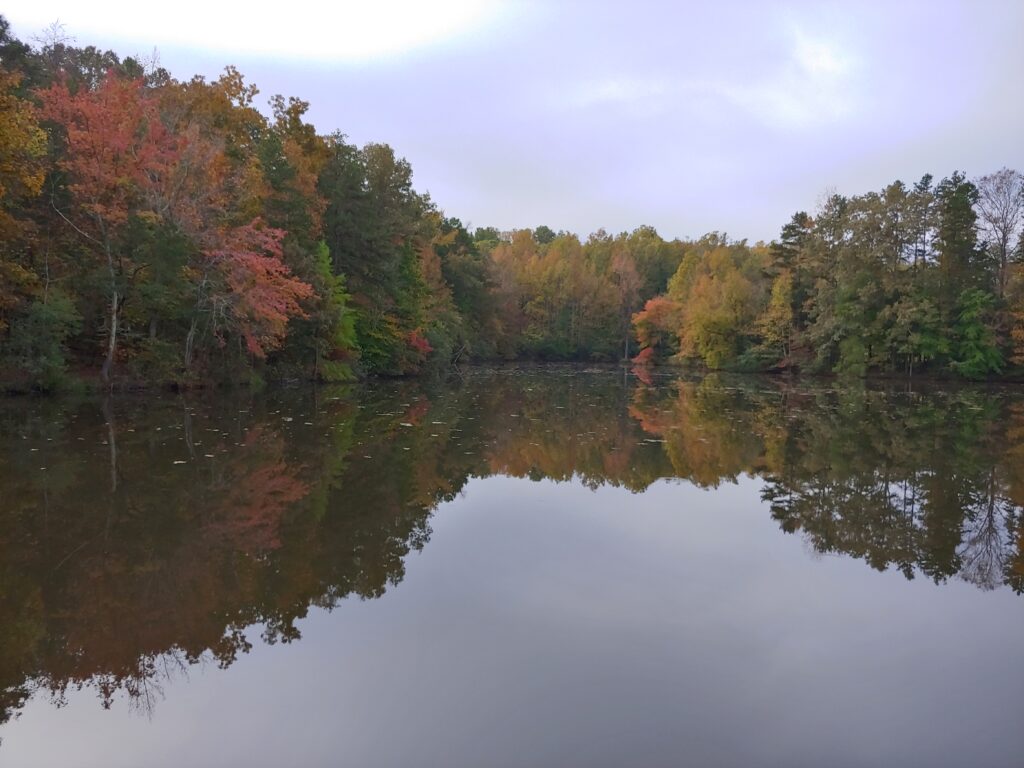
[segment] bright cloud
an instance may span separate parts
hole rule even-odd
[[[448,42],[497,21],[505,9],[499,0],[353,0],[329,3],[309,2],[233,4],[194,0],[179,0],[162,11],[156,24],[151,5],[132,1],[112,0],[85,3],[80,0],[55,0],[45,3],[11,0],[2,11],[23,30],[41,29],[58,21],[83,42],[115,38],[136,42],[141,39],[158,46],[179,46],[294,59],[359,62],[404,54],[422,48]]]
[[[810,39],[797,32],[796,48],[794,54],[795,59],[802,70],[810,76],[816,78],[827,79],[841,77],[850,71],[850,60],[841,53],[836,46],[824,41]]]
[[[854,111],[857,96],[856,61],[836,43],[822,38],[816,38],[797,28],[792,34],[788,44],[786,58],[762,79],[746,84],[725,84],[719,91],[737,105],[751,112],[762,122],[784,129],[816,128],[825,123],[846,117]]]

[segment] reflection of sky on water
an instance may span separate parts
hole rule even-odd
[[[190,668],[188,682],[169,682],[152,720],[129,712],[124,700],[103,712],[90,691],[69,695],[69,706],[55,711],[43,696],[30,702],[21,719],[4,728],[3,755],[10,765],[591,765],[1006,765],[1024,750],[1016,704],[1022,680],[1019,651],[1024,624],[1018,597],[1007,589],[985,592],[956,579],[938,587],[924,577],[908,581],[897,571],[878,572],[847,556],[815,556],[800,536],[782,536],[760,500],[763,482],[746,478],[708,492],[680,482],[660,481],[638,496],[623,489],[496,477],[471,481],[462,496],[436,510],[429,545],[407,557],[405,579],[377,600],[343,600],[332,613],[315,610],[300,624],[303,640],[283,647],[258,644],[228,670]]]

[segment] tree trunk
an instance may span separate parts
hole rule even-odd
[[[195,337],[197,329],[197,321],[195,317],[193,317],[186,339],[184,358],[184,367],[187,373],[191,366],[193,355]]]
[[[118,331],[119,301],[119,296],[118,291],[114,290],[111,297],[110,324],[107,352],[101,371],[101,378],[105,384],[111,384],[111,376],[116,350]]]
[[[314,358],[313,381],[319,381],[320,363],[320,344],[319,333],[317,333],[314,338]]]

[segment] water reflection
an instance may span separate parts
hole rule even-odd
[[[700,383],[677,382],[667,400],[662,390],[637,389],[631,411],[647,432],[663,437],[674,475],[708,487],[741,474],[758,475],[766,481],[763,497],[784,532],[802,532],[819,553],[836,552],[860,558],[878,570],[897,566],[909,579],[919,572],[939,583],[955,575],[988,590],[1006,583],[1019,593],[1024,587],[1021,522],[1024,403],[1002,391],[966,389],[917,393],[888,389],[775,386],[770,387],[708,379]]]
[[[1024,589],[1021,506],[1024,496],[1024,399],[1003,390],[903,391],[899,387],[849,388],[777,379],[627,380],[607,372],[566,371],[474,373],[455,385],[379,384],[364,390],[281,391],[258,395],[118,398],[99,402],[9,401],[0,411],[0,723],[13,717],[33,694],[50,696],[58,705],[70,689],[89,687],[106,707],[121,693],[142,710],[151,710],[162,683],[202,661],[228,667],[256,641],[245,629],[258,624],[262,643],[292,642],[300,636],[295,624],[313,606],[330,608],[346,597],[376,598],[403,579],[406,555],[427,545],[434,507],[458,494],[470,478],[496,475],[581,481],[592,488],[608,483],[640,493],[658,478],[677,478],[709,489],[744,475],[761,478],[763,501],[782,531],[802,535],[815,551],[852,556],[877,569],[897,568],[908,578],[963,579],[983,589]]]

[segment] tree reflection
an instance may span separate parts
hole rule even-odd
[[[908,393],[892,388],[838,388],[774,381],[738,382],[709,377],[699,382],[675,382],[671,392],[637,389],[632,409],[646,430],[664,436],[675,474],[705,487],[745,474],[763,479],[762,497],[784,532],[801,532],[817,552],[850,554],[879,570],[896,567],[909,578],[921,573],[937,582],[956,576],[987,590],[1006,583],[1021,592],[1019,450],[1023,410],[1005,392],[963,388],[953,392]]]
[[[903,391],[894,386],[846,388],[780,379],[709,377],[699,380],[624,380],[615,374],[550,371],[472,374],[455,386],[379,383],[365,390],[286,391],[256,395],[5,403],[0,414],[0,723],[12,716],[37,692],[61,703],[68,690],[87,687],[108,707],[121,695],[143,711],[151,711],[164,682],[202,661],[227,667],[252,647],[251,627],[258,626],[263,643],[289,642],[301,637],[296,624],[312,606],[330,609],[346,597],[376,598],[403,579],[406,555],[430,541],[430,516],[439,503],[456,497],[470,478],[497,475],[620,486],[639,493],[660,478],[677,478],[707,488],[756,477],[767,510],[785,532],[800,533],[817,552],[846,554],[870,565],[940,582],[955,577],[987,589],[1024,590],[1024,401],[1004,390]]]

